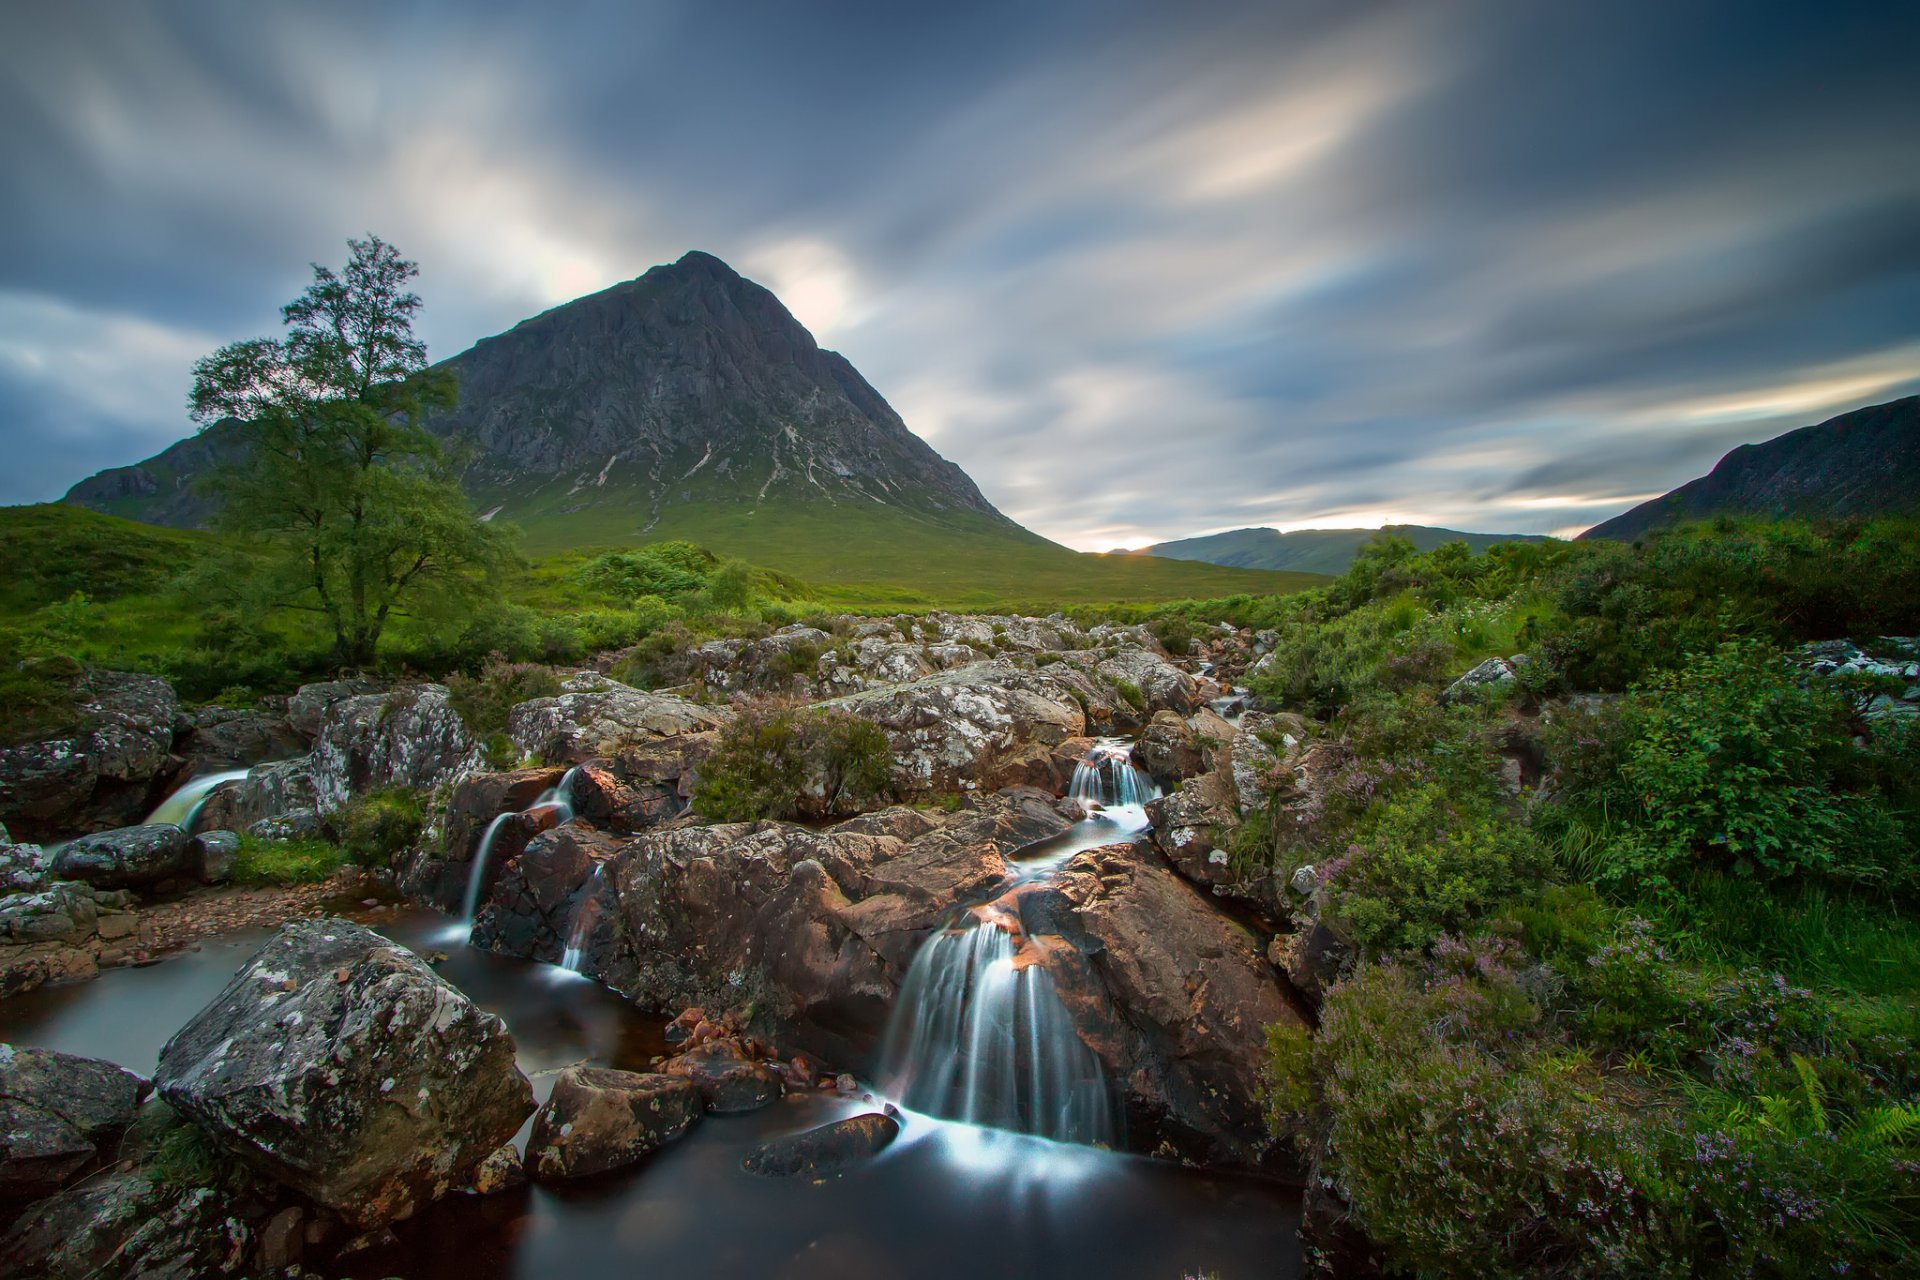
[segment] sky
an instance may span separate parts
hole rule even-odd
[[[347,237],[376,231],[421,264],[419,329],[437,359],[546,308],[703,248],[771,288],[1011,517],[1056,540],[1091,551],[1261,524],[1285,529],[1409,522],[1500,532],[1573,532],[1706,471],[1730,447],[1920,389],[1920,5],[1686,0],[1170,3],[839,3],[359,4],[0,0],[0,503],[51,500],[92,470],[137,461],[192,430],[184,409],[192,361],[225,342],[272,332],[315,261],[341,262]]]

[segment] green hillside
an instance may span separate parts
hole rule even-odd
[[[1350,566],[1360,547],[1383,533],[1405,538],[1423,553],[1451,541],[1465,541],[1475,552],[1503,542],[1544,540],[1541,535],[1471,533],[1441,528],[1412,525],[1392,525],[1379,529],[1315,529],[1283,533],[1270,528],[1250,528],[1157,544],[1129,554],[1209,563],[1224,566],[1340,576]]]

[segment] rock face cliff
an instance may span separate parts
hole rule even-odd
[[[1742,446],[1725,455],[1710,473],[1588,530],[1580,537],[1630,540],[1651,529],[1718,515],[1766,517],[1846,518],[1920,514],[1920,395],[1863,408],[1758,444]]]
[[[773,294],[707,253],[694,252],[642,276],[545,312],[442,363],[458,378],[459,403],[429,420],[431,430],[471,452],[464,479],[483,510],[511,520],[555,518],[598,508],[644,533],[675,505],[724,503],[743,509],[793,503],[880,504],[934,519],[967,515],[1015,527],[996,511],[962,470],[922,442],[843,356],[823,349]],[[73,487],[65,501],[158,524],[202,524],[212,511],[190,482],[232,449],[232,428],[217,426],[134,466],[101,472]]]

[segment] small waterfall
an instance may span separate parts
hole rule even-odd
[[[887,1088],[905,1106],[946,1118],[1068,1142],[1115,1145],[1114,1111],[1101,1063],[1079,1038],[1046,968],[1023,955],[1014,935],[996,923],[978,922],[934,935],[914,958],[890,1023],[884,1057]]]
[[[596,864],[573,911],[560,964],[562,968],[581,974],[585,950],[600,915],[600,890],[603,880],[604,865]]]
[[[504,825],[520,814],[508,813],[497,816],[486,828],[473,857],[463,901],[463,918],[470,929],[475,919],[486,880],[487,869],[498,836]],[[557,785],[542,792],[522,813],[531,813],[544,808],[558,809],[555,827],[569,820],[573,817],[572,786],[579,771],[577,766],[568,770]]]
[[[1158,794],[1150,778],[1132,764],[1130,747],[1126,743],[1115,740],[1103,740],[1095,745],[1076,767],[1068,793],[1070,798],[1110,808],[1143,806]]]
[[[249,769],[236,769],[195,776],[165,798],[144,821],[150,824],[168,823],[176,825],[191,834],[201,809],[212,792],[225,783],[245,779],[249,774]]]

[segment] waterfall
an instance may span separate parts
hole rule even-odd
[[[484,832],[472,860],[463,902],[463,918],[470,929],[475,919],[486,880],[487,869],[495,843],[502,828],[520,813],[505,813],[494,818]],[[556,827],[573,817],[572,786],[579,771],[577,766],[568,770],[557,785],[542,792],[522,813],[531,813],[544,808],[557,809]]]
[[[560,964],[562,968],[581,974],[585,950],[599,917],[601,906],[599,892],[603,879],[604,866],[597,863],[585,886],[583,894],[574,907]]]
[[[225,783],[247,778],[249,769],[236,769],[195,776],[162,800],[144,822],[151,824],[168,823],[176,825],[191,834],[200,811],[209,795],[217,788]]]
[[[888,1029],[883,1070],[888,1090],[905,1106],[942,1117],[1069,1142],[1114,1145],[1116,1128],[1108,1087],[1100,1062],[1080,1039],[1044,965],[1027,961],[1013,935],[997,923],[976,921],[931,937],[912,962]]]
[[[1132,763],[1129,744],[1116,740],[1101,740],[1075,768],[1068,794],[1070,798],[1105,807],[1141,807],[1158,793],[1150,779]]]

